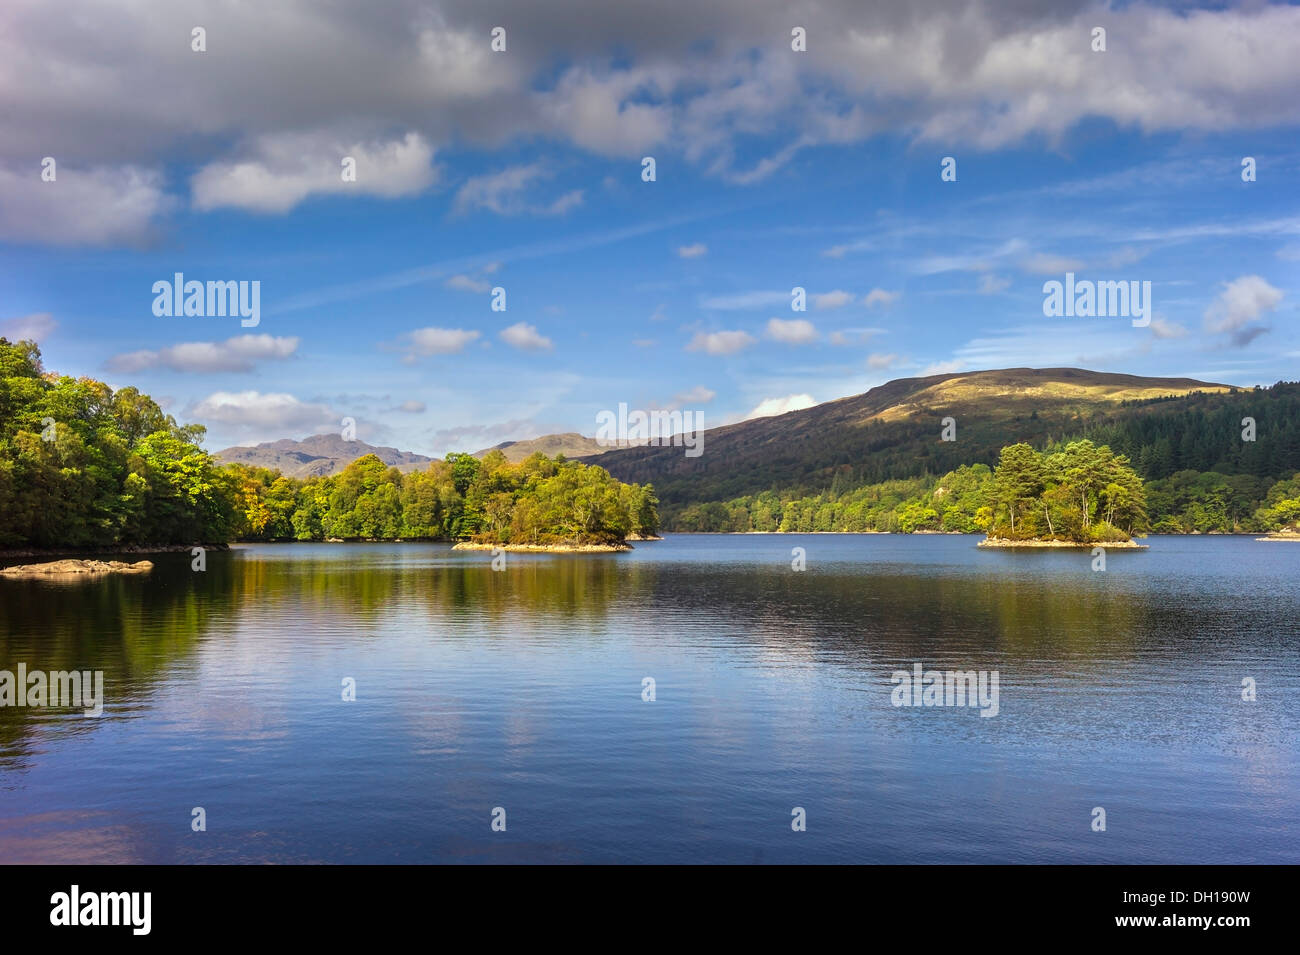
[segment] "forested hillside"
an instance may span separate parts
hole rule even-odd
[[[977,466],[993,469],[1004,445],[1022,442],[1043,453],[1057,453],[1074,441],[1089,440],[1127,458],[1147,483],[1153,529],[1165,532],[1251,531],[1269,529],[1259,512],[1269,506],[1272,485],[1300,472],[1300,383],[1246,390],[1185,379],[1148,379],[1066,369],[1017,369],[896,381],[865,394],[769,419],[760,419],[706,432],[702,457],[687,459],[678,448],[642,448],[609,451],[599,459],[616,477],[654,482],[661,499],[663,523],[668,530],[871,530],[944,529],[942,520],[917,520],[916,515],[935,505],[926,499]],[[956,441],[941,441],[942,421],[953,418]],[[1253,441],[1243,436],[1245,418],[1254,419]]]

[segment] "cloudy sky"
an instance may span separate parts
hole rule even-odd
[[[158,0],[6,0],[0,8],[0,335],[38,339],[50,369],[142,387],[182,420],[207,424],[209,448],[333,430],[353,416],[361,439],[436,455],[559,430],[592,434],[602,409],[678,407],[702,412],[706,426],[854,394],[893,378],[954,370],[1055,365],[1250,384],[1297,378],[1300,307],[1300,6],[1257,3],[1235,5],[810,0],[451,2]],[[1154,317],[1144,329],[1123,318],[1045,318],[1043,284],[1070,271],[1080,279],[1151,281]],[[244,328],[237,317],[155,316],[153,285],[179,272],[189,281],[260,281],[260,324]],[[792,288],[807,289],[807,311],[791,309]],[[944,157],[955,159],[956,181],[941,178]],[[643,181],[644,157],[655,158],[655,181]],[[1244,158],[1254,159],[1255,182],[1242,181]],[[494,288],[505,289],[505,311],[492,310]],[[355,159],[356,181],[344,181],[344,157]]]

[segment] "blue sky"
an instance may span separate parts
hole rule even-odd
[[[1300,244],[1299,8],[1028,4],[1015,15],[982,3],[884,5],[870,23],[850,5],[818,2],[796,17],[774,3],[724,4],[730,15],[673,2],[649,20],[590,2],[559,6],[548,19],[512,4],[378,4],[371,16],[287,2],[275,18],[224,3],[176,3],[161,23],[128,4],[81,4],[84,23],[57,28],[23,0],[0,16],[0,141],[0,335],[38,338],[50,369],[141,387],[182,420],[208,425],[210,449],[335,429],[350,416],[360,439],[435,455],[563,430],[592,434],[601,409],[679,407],[700,412],[708,426],[857,393],[896,377],[1017,366],[1068,366],[1252,385],[1297,378]],[[1126,318],[1044,318],[1044,281],[1078,278],[1151,281],[1154,321],[1138,329]],[[243,329],[236,317],[155,317],[152,284],[178,272],[190,279],[260,281],[260,325]],[[790,26],[807,23],[808,51],[790,50]],[[489,50],[492,24],[507,24],[507,51]],[[1092,25],[1106,24],[1107,51],[1090,50]],[[190,49],[192,24],[206,24],[206,51]],[[357,157],[357,182],[341,181],[342,156]],[[940,161],[956,158],[957,181],[941,182]],[[656,157],[656,182],[642,181],[642,156]],[[791,311],[793,287],[807,289],[807,311]],[[56,158],[56,181],[40,181],[43,157]],[[491,288],[505,288],[506,311],[491,310]],[[1256,181],[1242,182],[1242,157],[1255,158]]]

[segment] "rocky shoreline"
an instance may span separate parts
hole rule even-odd
[[[563,553],[605,553],[629,551],[633,549],[630,544],[596,544],[574,545],[563,544],[549,545],[517,544],[497,544],[463,541],[454,545],[452,549],[463,550],[478,550],[491,551],[499,549],[508,552]]]
[[[73,559],[66,559],[36,564],[18,565],[0,569],[0,576],[15,578],[27,578],[85,576],[98,576],[108,574],[140,574],[150,572],[154,566],[152,562],[147,560],[130,563],[118,561],[106,561]]]
[[[1148,545],[1137,544],[1133,541],[1109,542],[1078,542],[1054,540],[1031,539],[1027,540],[1015,540],[999,538],[990,538],[978,543],[977,547],[992,548],[1045,548],[1090,549],[1100,547],[1108,549],[1148,549]]]

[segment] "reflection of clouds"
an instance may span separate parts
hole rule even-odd
[[[6,864],[125,865],[146,861],[136,849],[136,845],[148,845],[153,840],[142,828],[122,825],[95,825],[95,821],[108,814],[70,810],[0,819],[0,856]]]
[[[464,718],[464,704],[457,699],[403,712],[404,729],[415,743],[414,752],[420,755],[452,755],[458,753],[468,741]]]

